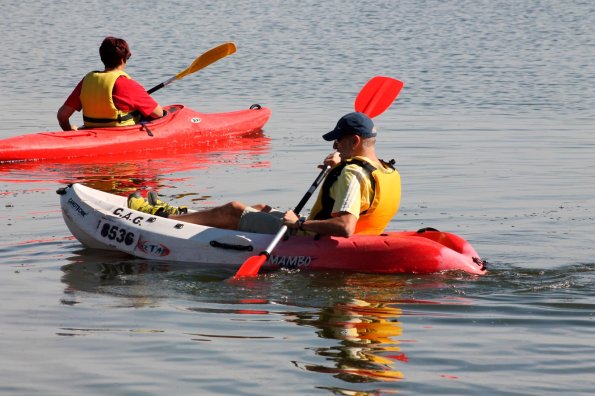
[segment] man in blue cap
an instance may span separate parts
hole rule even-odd
[[[322,136],[327,141],[334,141],[333,146],[335,151],[326,157],[323,166],[332,166],[324,181],[308,219],[301,219],[292,211],[283,212],[271,210],[270,206],[263,204],[248,206],[238,201],[234,201],[219,207],[181,215],[179,209],[159,201],[155,193],[150,193],[148,202],[137,193],[130,196],[128,203],[130,208],[157,215],[161,215],[183,221],[214,227],[252,232],[275,234],[283,224],[292,229],[314,234],[348,237],[354,234],[381,234],[398,210],[401,196],[401,186],[399,173],[393,167],[394,161],[385,162],[377,158],[375,150],[376,140],[376,130],[373,122],[366,114],[353,112],[342,117],[333,130]]]
[[[399,173],[393,168],[394,160],[387,163],[377,158],[375,150],[377,133],[372,120],[364,113],[354,112],[342,117],[333,130],[323,135],[323,139],[334,142],[333,147],[336,151],[325,158],[324,164],[332,167],[322,185],[315,203],[307,220],[297,220],[297,228],[318,234],[348,237],[353,234],[381,234],[400,207],[401,186]],[[284,217],[285,224],[291,229],[296,227],[295,223],[297,216],[290,210]]]

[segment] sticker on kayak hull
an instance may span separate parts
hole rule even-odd
[[[191,123],[200,123],[202,121],[201,118],[195,117],[194,117],[190,119]]]
[[[75,212],[79,214],[83,218],[87,216],[87,212],[82,208],[80,204],[71,198],[69,198],[68,203],[68,205],[72,207]]]
[[[167,247],[161,244],[154,244],[148,241],[139,240],[137,247],[138,249],[148,255],[158,257],[164,257],[169,255],[170,251]]]
[[[269,261],[272,265],[280,267],[289,269],[304,268],[309,266],[312,260],[312,256],[270,256]]]
[[[107,245],[128,253],[132,253],[140,238],[140,235],[136,231],[127,229],[127,228],[120,225],[107,219],[101,219],[96,230],[96,238]]]

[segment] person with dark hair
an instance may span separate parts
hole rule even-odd
[[[300,218],[291,210],[284,212],[276,210],[265,204],[248,206],[238,201],[233,201],[218,207],[189,213],[185,207],[176,207],[159,200],[156,192],[150,191],[146,200],[138,191],[128,197],[128,208],[155,215],[207,226],[251,232],[274,234],[284,225],[293,230],[314,234],[347,237],[356,234],[380,235],[399,209],[401,197],[401,182],[399,172],[393,167],[394,161],[384,162],[377,157],[375,150],[377,133],[372,120],[366,114],[355,112],[345,115],[338,122],[333,130],[323,135],[324,140],[333,142],[333,147],[336,151],[328,155],[324,160],[324,164],[332,167],[323,182],[317,199],[307,219]]]
[[[78,128],[70,123],[70,117],[77,111],[83,111],[84,128],[107,127],[133,125],[143,117],[149,119],[162,117],[165,113],[162,108],[147,92],[143,86],[131,78],[124,70],[131,53],[127,41],[114,37],[105,37],[99,49],[100,57],[105,67],[103,71],[93,71],[88,73],[79,83],[60,108],[57,114],[58,122],[63,130],[74,130]]]

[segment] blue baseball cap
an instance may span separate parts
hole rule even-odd
[[[348,135],[358,135],[364,138],[376,137],[376,133],[373,122],[366,114],[359,112],[353,112],[345,115],[340,119],[333,130],[323,135],[323,139],[327,141],[332,141]]]

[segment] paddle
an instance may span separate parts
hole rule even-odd
[[[194,61],[190,66],[173,77],[161,83],[147,91],[150,94],[170,84],[175,81],[204,68],[209,65],[223,58],[236,52],[236,48],[235,44],[231,42],[227,42],[211,49],[198,57]]]
[[[267,261],[270,256],[270,254],[287,231],[287,226],[283,224],[277,233],[265,250],[258,255],[249,257],[242,265],[234,276],[233,278],[236,279],[242,277],[256,276],[263,264]],[[325,166],[308,190],[294,210],[294,213],[298,214],[307,202],[322,180],[323,180],[326,173],[330,168],[330,166]]]
[[[374,118],[384,112],[394,101],[403,87],[404,83],[401,81],[393,78],[382,76],[375,76],[367,82],[358,95],[354,103],[355,111],[364,113],[371,118]]]
[[[365,113],[372,118],[384,112],[392,103],[398,95],[403,86],[403,82],[389,77],[379,76],[371,78],[361,90],[356,98],[354,106],[356,111]],[[256,276],[262,266],[268,259],[271,253],[286,232],[288,227],[284,224],[279,230],[265,250],[258,255],[249,257],[242,265],[233,277],[234,279],[245,277]],[[330,167],[326,166],[320,173],[293,211],[298,214],[321,182]]]

